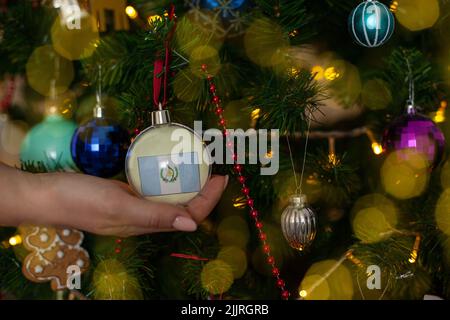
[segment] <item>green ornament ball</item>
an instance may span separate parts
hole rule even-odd
[[[39,163],[43,164],[48,171],[53,171],[65,169],[76,168],[72,159],[70,147],[72,137],[77,127],[75,123],[65,119],[59,115],[49,115],[43,121],[32,128],[28,133],[21,145],[20,160],[25,163],[33,162],[36,166]]]

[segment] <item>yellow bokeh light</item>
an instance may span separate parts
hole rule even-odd
[[[397,10],[395,13],[397,19],[400,24],[411,31],[417,31],[425,29],[430,28],[436,23],[440,15],[440,11],[439,4],[438,0],[398,0]]]
[[[376,142],[373,142],[371,146],[373,151],[375,155],[379,155],[383,153],[383,149],[381,144]]]
[[[74,71],[72,62],[62,57],[55,52],[52,46],[42,46],[36,48],[28,59],[26,66],[26,72],[28,83],[33,89],[42,95],[47,96],[54,95],[58,95],[66,91],[69,87],[74,77]]]
[[[207,45],[200,45],[194,48],[193,48],[189,56],[190,63],[189,64],[192,73],[198,77],[203,79],[205,77],[205,73],[202,70],[202,65],[205,64],[208,66],[208,73],[211,75],[216,75],[219,71],[221,67],[221,62],[218,51],[215,47]]]
[[[233,272],[234,279],[238,279],[242,277],[247,269],[247,257],[245,252],[241,248],[233,246],[226,246],[221,249],[218,254],[217,259],[221,260],[227,263],[231,268]]]
[[[435,214],[436,222],[438,227],[441,231],[447,235],[450,235],[450,188],[448,188],[443,191],[436,205]]]
[[[246,221],[242,217],[235,215],[224,218],[219,225],[217,230],[217,234],[219,242],[222,246],[236,246],[244,249],[248,242],[249,238],[249,232],[248,227]]]
[[[380,79],[371,79],[364,83],[361,94],[361,100],[363,105],[368,108],[372,110],[379,110],[387,108],[392,101],[392,95],[389,87],[386,82]]]
[[[441,184],[444,189],[449,188],[450,188],[450,160],[447,160],[445,164],[443,165],[441,173]]]
[[[201,94],[203,86],[202,79],[196,76],[189,70],[182,70],[177,73],[174,79],[173,84],[173,89],[174,93],[178,99],[184,102],[190,102],[195,100],[199,98]]]
[[[386,219],[384,213],[377,208],[367,208],[358,212],[354,218],[352,224],[355,236],[365,243],[373,243],[378,242],[384,240],[390,236],[393,229],[389,222]]]
[[[340,74],[338,72],[335,68],[336,67],[330,67],[326,69],[325,68],[324,75],[325,79],[331,81],[332,81],[340,77]]]
[[[61,21],[59,17],[56,18],[51,29],[51,36],[54,49],[63,57],[69,60],[78,60],[90,57],[94,52],[100,39],[98,29],[95,23],[93,23],[94,18],[88,14],[80,18],[80,28],[70,29]]]
[[[353,294],[353,283],[350,271],[340,262],[335,260],[325,260],[313,264],[307,272],[299,287],[299,293],[302,298],[309,300],[347,300],[352,298]]]
[[[303,299],[310,300],[326,300],[330,298],[330,289],[328,283],[326,279],[319,275],[313,275],[307,276],[303,279],[299,290],[299,294]]]
[[[352,107],[360,98],[362,87],[361,80],[358,68],[354,65],[344,60],[335,60],[330,62],[331,66],[332,64],[336,70],[339,70],[339,78],[335,79],[335,81],[330,82],[330,94],[335,99],[340,102],[343,107]]]
[[[244,38],[244,44],[247,55],[252,61],[259,65],[267,67],[279,65],[286,62],[286,51],[289,45],[288,41],[284,36],[282,28],[273,21],[267,18],[262,18],[258,19],[255,19],[246,31]]]
[[[223,43],[223,39],[214,33],[223,28],[218,25],[220,19],[211,18],[210,20],[204,19],[211,22],[211,24],[204,26],[199,22],[195,12],[189,11],[177,21],[177,26],[175,32],[175,40],[181,51],[189,56],[194,49],[200,46],[209,46],[214,48],[218,51]],[[214,14],[210,10],[203,11],[200,12],[206,16]],[[196,37],[192,37],[194,33]]]
[[[20,235],[16,235],[14,236],[9,238],[9,241],[8,241],[11,246],[14,246],[18,245],[22,243],[22,237]]]
[[[221,260],[212,260],[205,264],[201,272],[200,278],[202,287],[211,294],[218,295],[223,293],[229,290],[234,280],[233,271],[231,266],[225,262]]]
[[[125,12],[129,18],[134,19],[136,19],[138,16],[138,14],[136,10],[133,6],[130,5],[125,8]]]
[[[93,277],[93,284],[94,290],[93,295],[95,299],[102,300],[133,300],[142,299],[143,297],[138,280],[134,277],[128,274],[124,265],[119,261],[115,259],[107,259],[100,262],[95,269]]]
[[[352,210],[352,226],[357,238],[366,243],[374,243],[388,238],[398,222],[398,213],[396,208],[392,202],[381,194],[370,194],[362,197],[356,201]]]
[[[418,196],[424,192],[428,184],[429,174],[428,170],[429,164],[425,156],[410,149],[404,149],[393,152],[389,155],[383,164],[381,171],[381,181],[386,192],[399,199],[409,199]]]
[[[450,237],[446,237],[446,238],[443,242],[442,246],[443,251],[444,261],[446,264],[448,269],[449,267],[450,269]]]

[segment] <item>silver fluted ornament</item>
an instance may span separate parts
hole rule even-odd
[[[308,247],[314,239],[316,234],[317,217],[315,212],[308,206],[306,196],[302,194],[299,194],[291,196],[289,204],[284,210],[281,217],[281,225],[284,236],[292,248],[301,251]]]

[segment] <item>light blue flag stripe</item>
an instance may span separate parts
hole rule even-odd
[[[160,177],[160,173],[159,162],[165,160],[170,160],[172,155],[160,155],[158,156],[150,156],[138,157],[138,168],[141,181],[141,188],[143,196],[155,196],[162,195],[161,183],[163,183]],[[179,180],[180,186],[180,193],[200,192],[200,179],[198,163],[198,156],[196,152],[191,152],[182,154],[184,159],[188,159],[191,161],[187,163],[182,163],[177,166],[178,170],[178,175],[177,180]]]
[[[161,186],[159,182],[160,177],[159,174],[158,156],[147,156],[145,157],[138,157],[138,166],[141,183],[141,188],[143,196],[152,196],[161,194]]]
[[[200,191],[200,182],[197,153],[191,151],[190,156],[190,164],[185,164],[183,163],[179,165],[179,171],[181,188],[181,192],[186,193],[192,192],[196,192]]]

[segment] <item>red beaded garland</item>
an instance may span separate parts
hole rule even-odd
[[[267,235],[262,231],[263,223],[258,218],[258,212],[254,207],[254,201],[250,196],[250,189],[245,185],[246,179],[242,174],[243,168],[240,164],[237,163],[237,156],[232,149],[231,155],[234,162],[234,171],[238,176],[237,178],[242,187],[241,191],[247,197],[247,205],[250,210],[250,215],[255,221],[255,225],[259,232],[259,237],[263,244],[263,250],[266,255],[267,253],[267,263],[272,266],[272,275],[277,279],[276,282],[277,286],[281,289],[281,297],[287,300],[291,294],[285,288],[285,281],[279,277],[280,273],[279,269],[275,265],[275,260],[271,253],[270,246],[266,243]],[[223,135],[228,139],[229,133],[226,129],[226,122],[223,116],[223,109],[220,104],[220,99],[216,94],[216,86],[213,82],[213,77],[208,73],[206,64],[202,64],[201,68],[207,75],[207,79],[209,82],[209,89],[213,96],[211,100],[216,106],[215,112],[219,118],[219,123],[222,128]],[[230,150],[233,145],[227,141],[226,145]]]
[[[278,287],[284,287],[285,285],[285,284],[284,280],[280,279],[277,279],[276,283]]]
[[[278,267],[277,269],[276,267],[272,269],[272,275],[276,277],[279,276],[279,272],[280,274]]]

